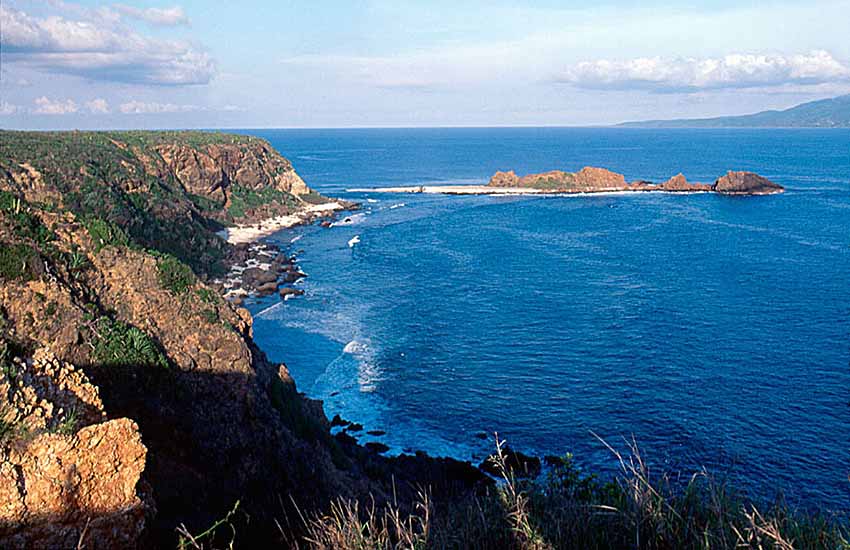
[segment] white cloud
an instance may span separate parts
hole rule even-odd
[[[129,102],[124,103],[119,106],[119,110],[124,114],[152,114],[175,113],[181,113],[199,111],[205,110],[205,108],[195,105],[181,105],[170,103],[146,102],[138,101],[134,100]]]
[[[61,115],[77,113],[79,109],[76,103],[72,99],[60,100],[52,100],[44,96],[43,96],[34,100],[36,107],[34,111],[35,114],[50,115]]]
[[[111,113],[108,102],[102,98],[97,98],[90,101],[86,102],[86,106],[89,111],[93,114],[107,114]]]
[[[148,8],[144,9],[120,4],[115,4],[114,9],[120,14],[128,17],[141,20],[153,25],[168,26],[189,25],[189,19],[180,6],[175,6],[168,8]]]
[[[731,54],[717,58],[679,58],[647,57],[622,61],[602,60],[582,62],[555,79],[585,88],[626,90],[641,89],[658,92],[689,92],[701,90],[747,88],[769,88],[790,85],[811,85],[850,80],[850,66],[835,59],[829,52],[819,50],[804,54],[791,55]]]
[[[143,36],[125,26],[108,11],[85,10],[78,13],[78,19],[68,19],[60,16],[34,17],[20,11],[0,6],[0,23],[3,29],[0,41],[9,62],[23,64],[49,72],[56,72],[81,76],[92,79],[140,84],[167,85],[208,84],[215,73],[215,63],[207,53],[185,42]]]
[[[12,115],[20,111],[20,108],[16,105],[10,103],[4,100],[5,101],[0,101],[0,116],[7,116]]]

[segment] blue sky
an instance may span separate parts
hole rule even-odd
[[[31,128],[456,126],[571,125],[606,124],[635,119],[709,116],[752,112],[850,92],[850,0],[747,2],[716,1],[690,5],[656,2],[597,1],[593,2],[413,1],[244,1],[120,2],[3,0],[0,12],[2,55],[0,74],[0,127]]]

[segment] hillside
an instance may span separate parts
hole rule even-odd
[[[770,110],[749,115],[694,119],[653,120],[645,121],[626,122],[618,125],[619,127],[642,128],[714,128],[737,127],[818,128],[850,128],[850,94],[834,98],[804,103],[785,110]]]
[[[1,133],[0,140],[0,424],[0,545],[4,547],[75,547],[84,535],[86,547],[174,547],[179,525],[200,533],[240,501],[241,520],[253,523],[239,535],[244,544],[281,539],[275,520],[324,509],[338,497],[388,499],[393,478],[405,499],[414,484],[430,484],[438,495],[442,482],[470,486],[484,477],[470,466],[421,458],[395,462],[356,445],[352,437],[333,437],[320,404],[301,396],[284,365],[270,363],[253,342],[250,313],[225,301],[204,279],[237,250],[214,234],[222,225],[305,208],[314,196],[288,162],[261,139],[220,134],[184,133]]]

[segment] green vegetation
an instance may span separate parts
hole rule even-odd
[[[273,188],[266,188],[258,191],[241,185],[236,184],[231,187],[230,204],[228,207],[228,214],[237,219],[245,217],[250,210],[269,204],[274,203],[284,204],[294,209],[298,203],[292,194]]]
[[[153,339],[137,328],[103,316],[94,325],[92,329],[94,334],[92,339],[93,359],[100,365],[110,367],[150,366],[169,368],[168,360]]]
[[[76,433],[79,422],[79,417],[77,409],[72,409],[66,412],[62,420],[56,426],[53,432],[62,435],[71,435]]]
[[[54,237],[53,233],[41,223],[41,220],[34,214],[26,203],[19,198],[8,192],[4,191],[0,191],[0,211],[8,222],[14,234],[19,238],[31,240],[41,245],[49,243]]]
[[[0,243],[0,279],[9,281],[14,280],[22,280],[26,281],[36,279],[42,271],[39,265],[40,258],[38,252],[33,248],[27,245],[21,244],[15,244],[9,245]]]
[[[195,276],[191,269],[185,264],[176,258],[168,254],[154,253],[157,258],[157,270],[158,280],[161,286],[173,294],[178,295],[186,293],[195,283]]]
[[[615,480],[605,483],[580,471],[569,456],[551,461],[552,470],[544,481],[518,481],[507,464],[501,441],[497,442],[496,460],[501,479],[494,490],[439,507],[433,504],[425,491],[420,493],[418,501],[404,511],[396,504],[363,507],[354,501],[338,500],[329,512],[306,520],[306,535],[291,546],[319,549],[467,548],[532,550],[564,549],[705,549],[848,549],[848,522],[793,511],[780,504],[764,512],[741,499],[729,488],[702,472],[692,477],[684,488],[679,488],[668,475],[653,476],[634,444],[630,448],[630,457],[613,452],[622,469]]]
[[[201,302],[205,304],[212,305],[216,304],[220,302],[220,298],[218,294],[210,288],[203,287],[196,290],[195,292]]]
[[[311,190],[308,194],[300,195],[299,198],[303,201],[309,204],[322,204],[328,202],[328,198],[315,191]]]
[[[237,500],[232,509],[222,519],[218,520],[211,526],[200,534],[192,535],[183,523],[177,529],[178,539],[177,550],[203,550],[207,548],[227,548],[232,549],[234,546],[237,532],[234,522],[234,517],[237,513],[240,503]],[[220,545],[215,543],[220,541]]]
[[[125,247],[130,244],[129,238],[125,232],[115,224],[100,218],[90,217],[83,221],[84,226],[88,232],[94,244],[96,253],[101,251],[104,246],[112,246]]]

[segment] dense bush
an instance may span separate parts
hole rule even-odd
[[[169,364],[167,359],[153,339],[137,328],[103,316],[95,324],[93,328],[93,357],[96,363],[103,366],[153,366],[167,368]]]
[[[0,279],[9,280],[31,280],[37,278],[41,271],[40,258],[37,251],[31,247],[21,244],[15,244],[9,245],[0,243]]]
[[[158,281],[163,288],[176,295],[183,294],[187,292],[195,283],[195,276],[191,269],[185,264],[176,258],[168,254],[154,253],[157,258],[157,267]]]
[[[129,246],[129,237],[122,229],[115,224],[100,218],[91,217],[84,220],[83,224],[88,232],[94,244],[97,253],[105,246]]]

